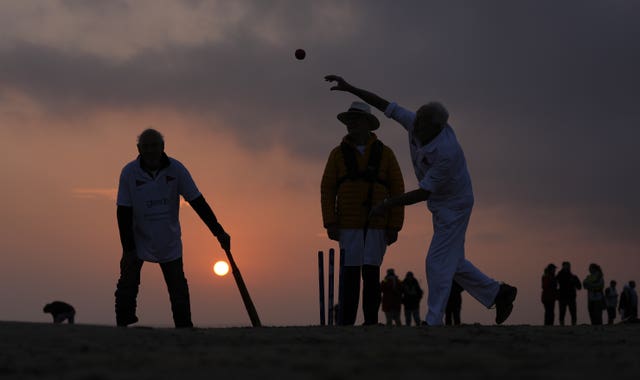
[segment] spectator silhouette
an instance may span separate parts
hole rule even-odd
[[[582,288],[579,278],[571,272],[571,267],[570,262],[566,261],[562,263],[562,267],[556,277],[558,284],[558,295],[559,317],[559,322],[562,327],[565,323],[565,317],[567,308],[568,308],[571,316],[571,325],[575,327],[577,320],[576,292]]]
[[[382,309],[385,314],[387,326],[391,326],[394,321],[397,326],[401,326],[401,320],[400,315],[402,300],[402,285],[400,280],[395,273],[393,269],[388,269],[387,274],[380,285],[382,296]]]
[[[606,305],[608,320],[609,325],[613,324],[616,317],[616,309],[618,302],[618,293],[616,289],[617,281],[612,280],[609,287],[605,289],[605,297]]]
[[[453,281],[452,286],[446,307],[445,314],[445,325],[449,326],[452,325],[456,325],[456,326],[461,324],[461,310],[462,300],[461,293],[465,290],[455,281]]]
[[[542,291],[541,300],[544,306],[544,326],[550,326],[554,324],[555,314],[554,314],[558,288],[556,276],[556,266],[551,263],[545,269],[541,280],[542,286]]]
[[[636,292],[635,287],[636,286],[635,281],[629,281],[628,285],[625,285],[623,290],[620,296],[619,309],[621,316],[621,320],[624,322],[637,322],[637,312],[638,314],[637,305],[638,301]]]
[[[408,271],[402,283],[402,302],[404,306],[405,321],[407,326],[411,326],[412,318],[416,326],[419,326],[421,321],[419,313],[419,307],[423,292],[418,282],[411,271]]]
[[[629,294],[630,316],[631,320],[636,321],[637,321],[638,317],[638,301],[637,294],[635,289],[636,285],[635,281],[629,281]]]
[[[589,265],[589,273],[583,282],[583,286],[588,292],[588,308],[590,320],[592,325],[603,325],[602,313],[605,308],[605,303],[603,289],[604,291],[604,278],[602,270],[600,266],[594,263]]]
[[[60,301],[52,301],[54,302],[45,305],[43,309],[43,313],[50,313],[53,318],[53,323],[59,324],[67,320],[69,324],[74,324],[75,314],[75,309],[70,304]]]

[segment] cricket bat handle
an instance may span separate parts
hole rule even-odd
[[[225,250],[226,255],[230,265],[233,276],[242,298],[243,302],[248,313],[253,327],[261,327],[261,323],[258,314],[250,296],[247,288],[245,284],[238,268],[234,260],[230,250]]]

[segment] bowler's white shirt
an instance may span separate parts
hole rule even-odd
[[[417,179],[421,188],[432,193],[428,203],[450,200],[473,195],[470,177],[468,172],[464,154],[452,128],[448,125],[431,141],[422,147],[413,133],[416,114],[394,103],[390,103],[385,112],[386,116],[399,122],[408,132],[411,157]]]
[[[175,260],[182,256],[181,230],[179,220],[179,197],[183,196],[186,201],[191,201],[201,195],[187,169],[178,161],[169,157],[170,164],[165,168],[160,169],[154,177],[142,169],[139,158],[127,164],[123,169],[121,173],[117,198],[117,206],[133,207],[133,227],[137,256],[142,260],[154,262],[167,262]]]

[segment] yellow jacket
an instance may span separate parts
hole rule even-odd
[[[341,147],[338,146],[331,151],[323,175],[321,185],[321,203],[324,228],[337,223],[338,228],[345,229],[363,228],[368,218],[369,209],[365,204],[370,186],[373,186],[372,197],[372,206],[380,203],[387,197],[399,195],[404,193],[404,184],[401,171],[393,151],[384,144],[382,152],[377,178],[386,184],[386,186],[378,182],[369,182],[362,178],[353,180],[347,179],[338,185],[339,180],[348,174]],[[377,229],[390,229],[398,231],[402,228],[404,217],[404,207],[394,207],[384,216],[377,216],[370,219],[368,228]],[[359,171],[364,171],[369,160],[373,143],[377,140],[377,136],[371,132],[371,137],[367,143],[364,155],[356,153],[358,167]],[[354,146],[346,135],[342,141]]]

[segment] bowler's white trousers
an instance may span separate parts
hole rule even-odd
[[[428,309],[425,321],[432,326],[443,325],[443,319],[453,280],[457,282],[473,297],[488,308],[493,305],[500,286],[499,282],[487,276],[474,266],[470,261],[466,260],[464,251],[465,237],[473,205],[473,195],[450,201],[429,202],[428,206],[432,214],[434,233],[426,258],[426,270],[428,286]]]

